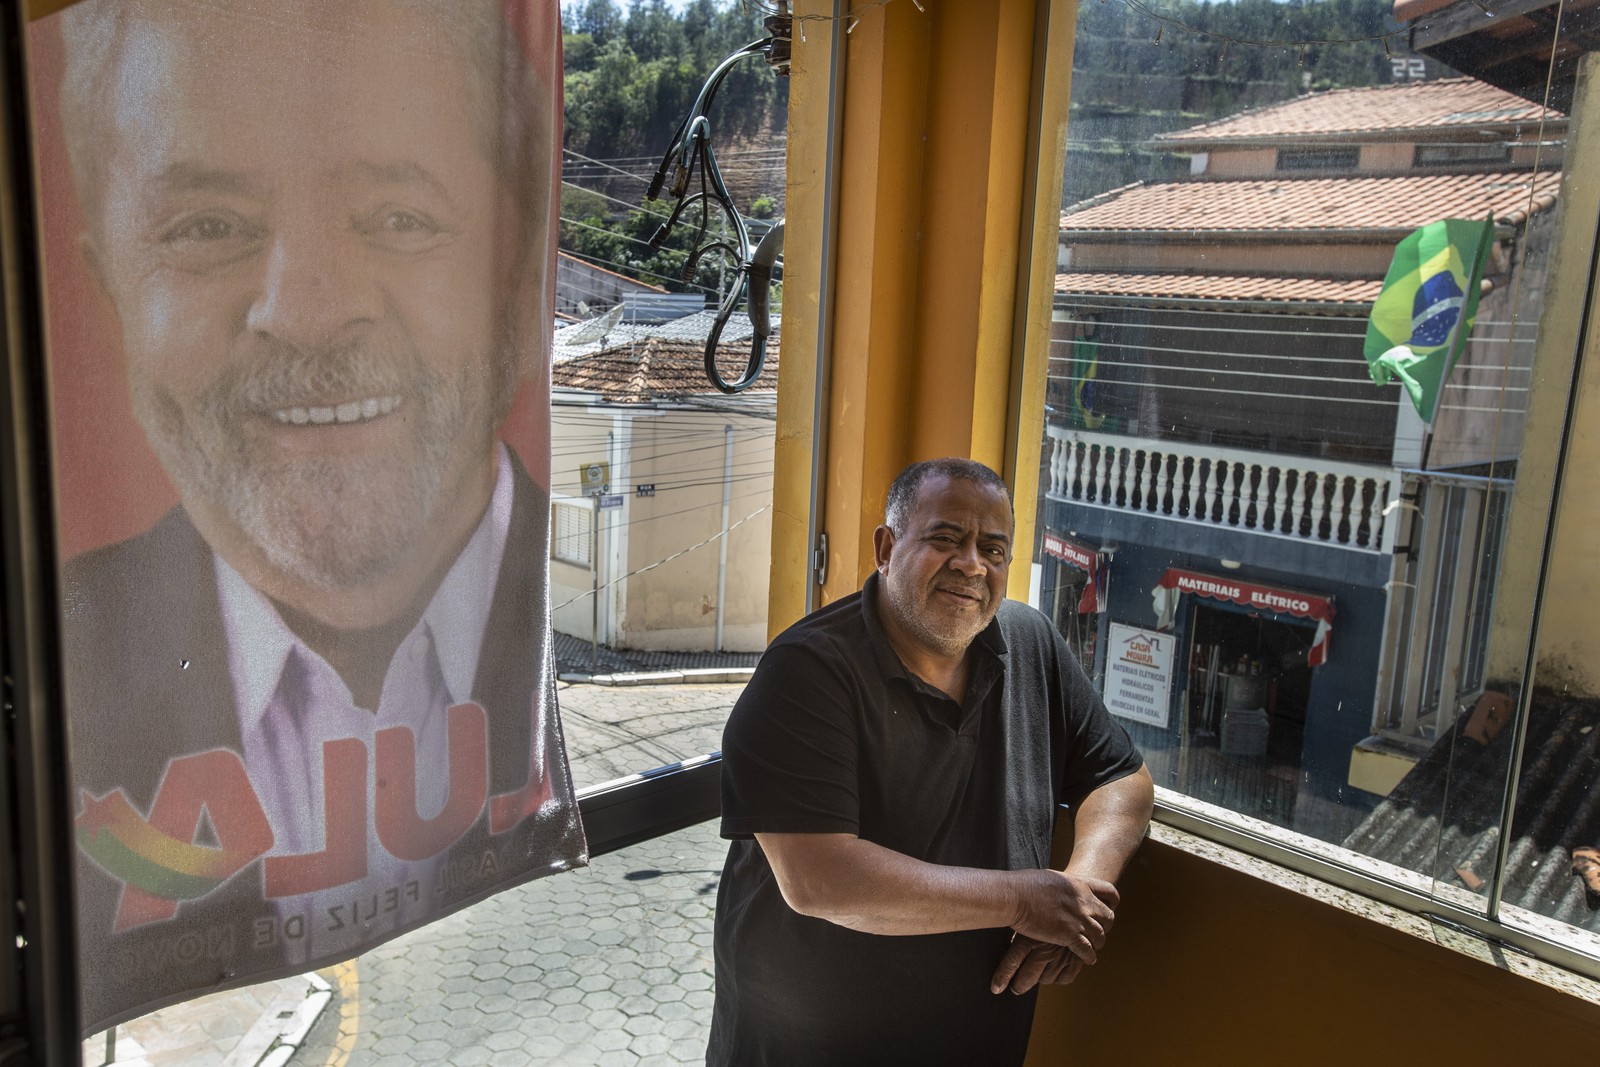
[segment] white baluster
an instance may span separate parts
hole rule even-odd
[[[1311,524],[1309,537],[1313,540],[1321,540],[1320,531],[1322,520],[1327,511],[1327,477],[1318,475],[1311,489]]]
[[[1132,461],[1131,449],[1121,446],[1113,446],[1109,469],[1110,489],[1108,503],[1112,506],[1117,506],[1119,499],[1127,489],[1131,488],[1127,483],[1127,467]]]
[[[1198,456],[1194,456],[1189,471],[1186,488],[1186,493],[1189,509],[1189,518],[1194,519],[1199,517],[1201,491],[1202,459]],[[1180,475],[1182,471],[1182,461],[1180,460]]]
[[[1382,548],[1384,529],[1387,517],[1384,510],[1387,504],[1389,484],[1388,480],[1374,479],[1372,496],[1369,534],[1366,547],[1376,550]]]
[[[1151,495],[1151,487],[1154,473],[1152,467],[1157,459],[1157,454],[1150,451],[1143,451],[1143,468],[1139,477],[1139,510],[1150,512],[1157,510],[1152,506]]]
[[[1221,491],[1222,468],[1222,461],[1212,457],[1210,464],[1209,480],[1204,495],[1204,503],[1203,522],[1212,523],[1213,505]]]
[[[1223,482],[1225,494],[1221,518],[1223,524],[1238,525],[1242,517],[1242,507],[1239,519],[1230,520],[1230,516],[1239,499],[1239,487],[1238,483],[1239,471],[1246,469],[1242,463],[1233,463],[1228,465],[1228,469]]]

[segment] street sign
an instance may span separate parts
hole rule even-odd
[[[579,465],[579,477],[582,488],[582,495],[586,497],[601,496],[609,492],[609,463],[602,461],[595,461]]]
[[[607,494],[599,496],[599,507],[602,509],[614,509],[623,507],[624,497],[622,494],[611,495]]]
[[[655,496],[655,487],[654,483],[642,483],[636,485],[636,496],[642,498]]]

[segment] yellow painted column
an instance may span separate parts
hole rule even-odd
[[[836,278],[828,337],[818,337],[820,235],[801,233],[821,217],[819,193],[827,179],[816,171],[826,154],[827,24],[805,23],[805,40],[796,39],[790,118],[787,278],[779,394],[778,499],[769,628],[775,632],[802,614],[810,576],[801,497],[809,492],[816,349],[828,352],[823,507],[831,559],[818,604],[855,591],[872,567],[871,539],[890,479],[909,461],[948,455],[971,456],[999,469],[1019,494],[1019,586],[1025,588],[1037,476],[1062,147],[1064,143],[1072,4],[1035,0],[898,2],[865,11],[848,37],[840,140]],[[1058,33],[1058,68],[1041,64],[1040,32]],[[802,5],[796,14],[825,13],[819,5]]]
[[[1582,309],[1600,299],[1600,277],[1593,272],[1593,253],[1600,208],[1600,185],[1591,178],[1600,163],[1600,55],[1581,59],[1559,200],[1560,221],[1538,333],[1524,435],[1497,584],[1487,668],[1490,680],[1520,680],[1532,627],[1538,630],[1534,683],[1584,696],[1600,695],[1600,669],[1594,665],[1593,649],[1600,643],[1600,619],[1593,610],[1600,595],[1600,541],[1593,532],[1600,524],[1600,360],[1600,321],[1585,320]],[[1533,618],[1546,536],[1551,553],[1541,617]],[[1551,502],[1563,449],[1559,508],[1552,521]],[[1562,441],[1570,406],[1573,431],[1569,440]]]

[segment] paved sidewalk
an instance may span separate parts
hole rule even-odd
[[[711,922],[725,846],[709,823],[598,858],[589,869],[532,881],[315,976],[219,994],[157,1012],[118,1028],[117,1064],[169,1067],[281,1067],[285,1064],[342,1067],[384,1064],[584,1064],[607,1065],[702,1063],[711,1004]],[[721,728],[743,684],[624,686],[561,683],[558,692],[575,785],[581,789],[720,749]],[[104,1036],[85,1042],[85,1064],[104,1063]],[[304,1026],[308,997],[321,997],[309,1034]]]
[[[721,731],[733,704],[744,687],[742,683],[624,686],[560,683],[556,690],[576,789],[580,790],[635,773],[721,750]]]
[[[716,893],[725,848],[711,823],[597,858],[590,869],[540,880],[505,893],[325,973],[335,984],[335,999],[290,1063],[297,1067],[366,1067],[382,1065],[659,1065],[703,1064],[712,1002],[712,926]]]

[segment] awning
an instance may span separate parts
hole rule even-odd
[[[1043,536],[1043,549],[1046,554],[1069,564],[1087,573],[1089,579],[1085,584],[1076,607],[1077,614],[1104,612],[1107,601],[1106,593],[1107,569],[1100,563],[1098,550],[1069,538],[1046,531]]]
[[[1096,568],[1096,560],[1097,550],[1074,540],[1051,532],[1046,532],[1043,536],[1043,549],[1046,554],[1070,564],[1086,572],[1093,574]]]
[[[1171,591],[1170,595],[1188,593],[1259,610],[1295,616],[1316,622],[1316,633],[1306,662],[1311,668],[1327,661],[1333,619],[1336,613],[1333,598],[1254,583],[1234,578],[1211,575],[1178,568],[1169,568],[1158,583],[1157,591]]]

